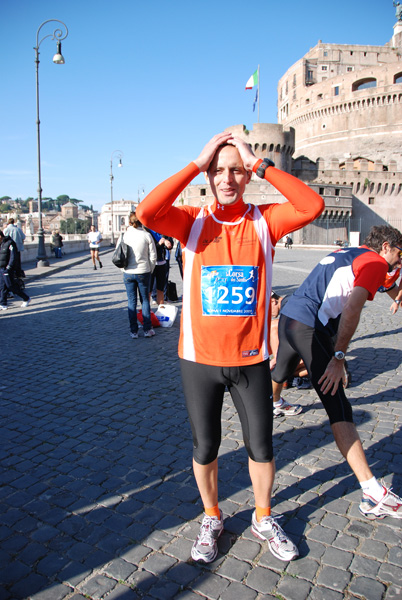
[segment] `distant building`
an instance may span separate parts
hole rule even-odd
[[[119,201],[114,201],[112,206],[110,202],[104,205],[101,210],[98,221],[99,221],[98,226],[100,231],[106,236],[111,236],[112,232],[112,218],[113,220],[113,233],[116,235],[126,230],[129,224],[129,218],[130,212],[134,211],[138,203],[122,199]]]
[[[364,235],[372,224],[379,222],[388,222],[401,229],[402,174],[402,23],[399,19],[395,24],[393,38],[383,46],[326,44],[321,41],[304,56],[287,70],[278,82],[278,120],[285,128],[293,128],[295,133],[295,151],[292,172],[305,181],[351,186],[352,194],[354,227],[360,227]]]

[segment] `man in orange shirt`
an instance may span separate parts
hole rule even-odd
[[[138,206],[137,213],[141,221],[148,227],[178,239],[183,247],[183,302],[179,348],[183,384],[193,437],[193,469],[205,511],[200,531],[191,551],[192,559],[208,563],[214,560],[218,552],[217,540],[223,529],[223,517],[218,505],[218,454],[221,438],[221,414],[225,389],[229,390],[240,417],[245,445],[249,458],[249,471],[254,491],[256,508],[252,518],[252,533],[267,542],[271,551],[280,560],[289,561],[299,556],[297,548],[270,514],[271,495],[275,472],[272,445],[272,393],[269,363],[269,332],[272,265],[275,245],[283,236],[308,224],[321,214],[324,204],[322,198],[296,178],[275,168],[272,161],[257,159],[248,144],[226,131],[213,137],[197,158],[181,171],[158,186]],[[209,207],[173,206],[182,191],[201,172],[205,172],[216,201]],[[244,203],[243,194],[253,173],[271,183],[289,201],[279,204],[253,205]]]

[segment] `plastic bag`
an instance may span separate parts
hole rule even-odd
[[[175,320],[177,315],[178,309],[177,307],[171,304],[160,304],[155,314],[162,328],[163,327],[171,327]]]

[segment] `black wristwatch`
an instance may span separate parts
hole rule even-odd
[[[269,159],[265,158],[264,157],[263,161],[257,169],[256,171],[256,175],[261,178],[264,178],[266,169],[271,166],[274,167],[275,163]]]
[[[345,359],[345,353],[341,351],[337,351],[334,353],[334,357],[339,361]]]

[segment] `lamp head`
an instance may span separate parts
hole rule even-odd
[[[53,58],[53,62],[56,64],[65,64],[65,61],[63,56],[61,52],[61,43],[59,40],[57,43],[57,52],[54,56]]]
[[[123,165],[122,164],[121,157],[119,161],[118,167],[122,167]]]

